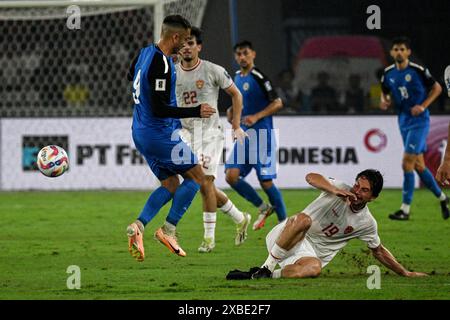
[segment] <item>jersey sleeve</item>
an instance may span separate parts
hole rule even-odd
[[[377,223],[373,217],[371,217],[370,223],[357,238],[367,243],[368,248],[373,249],[377,248],[381,243],[378,233],[377,227]]]
[[[226,89],[230,87],[233,83],[233,81],[231,77],[226,70],[222,67],[218,65],[212,64],[212,68],[214,76],[215,84],[216,85],[222,89]]]
[[[432,75],[431,74],[428,68],[423,69],[425,70],[420,70],[419,73],[421,76],[424,83],[424,84],[429,91],[436,81]]]
[[[152,110],[155,116],[165,118],[181,118],[200,117],[200,106],[192,108],[180,108],[170,105],[171,95],[172,86],[171,84],[172,80],[171,78],[172,72],[170,63],[165,56],[160,53],[155,53],[148,71],[148,79],[150,90],[150,95]]]
[[[253,68],[252,73],[252,74],[261,88],[265,95],[267,99],[271,102],[275,100],[279,97],[271,82],[269,78],[258,70]]]

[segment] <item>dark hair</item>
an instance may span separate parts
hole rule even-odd
[[[181,28],[186,30],[191,28],[191,25],[188,20],[183,17],[180,15],[169,15],[164,18],[163,23],[164,24],[172,27]]]
[[[248,48],[252,50],[253,50],[253,47],[251,42],[247,40],[244,40],[239,42],[234,45],[233,50],[236,51],[237,49]]]
[[[404,44],[408,50],[409,49],[411,48],[411,43],[410,39],[404,36],[400,36],[402,37],[397,37],[392,40],[392,48],[395,45],[400,45]]]
[[[202,44],[203,40],[202,39],[202,30],[199,28],[194,26],[192,27],[191,28],[191,36],[195,37],[197,44]]]
[[[375,197],[379,197],[378,196],[381,191],[383,187],[383,177],[381,173],[377,170],[373,169],[367,169],[357,174],[359,175],[356,176],[356,180],[360,178],[361,177],[365,177],[369,182],[371,186],[372,191],[372,195]]]

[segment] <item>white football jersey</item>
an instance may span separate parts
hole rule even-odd
[[[312,220],[312,224],[306,235],[306,237],[313,247],[318,257],[326,263],[332,260],[335,255],[353,238],[357,238],[367,243],[369,248],[377,248],[381,243],[378,234],[376,221],[371,214],[367,206],[355,213],[344,200],[330,193],[322,192],[319,197],[306,207],[302,212],[310,216]],[[329,181],[338,188],[346,190],[351,190],[350,186],[330,178]]]
[[[209,134],[223,134],[223,127],[220,121],[217,103],[220,89],[227,89],[233,84],[233,80],[229,75],[224,68],[208,61],[199,59],[198,63],[193,67],[189,69],[183,68],[180,62],[176,66],[177,77],[176,84],[176,89],[177,103],[178,107],[195,107],[201,104],[207,103],[218,111],[209,118],[192,118],[180,119],[183,127],[196,137],[194,130],[201,127],[203,131],[202,135]]]

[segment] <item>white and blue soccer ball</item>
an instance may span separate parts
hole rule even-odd
[[[68,170],[69,166],[69,160],[68,156],[66,152],[62,147],[55,145],[50,145],[42,148],[37,155],[37,159],[36,163],[38,168],[41,173],[48,177],[57,177],[61,175]]]

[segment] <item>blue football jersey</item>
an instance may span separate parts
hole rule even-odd
[[[243,104],[242,117],[254,114],[264,109],[273,101],[278,98],[270,80],[259,70],[257,68],[253,68],[247,75],[243,76],[239,70],[234,79],[235,84],[240,91],[243,97]],[[273,129],[273,123],[272,116],[267,116],[253,125],[252,128],[259,129],[263,128],[268,129]],[[245,125],[241,125],[244,130],[248,129]]]
[[[133,99],[135,104],[133,115],[133,129],[140,129],[147,128],[154,129],[156,135],[159,133],[171,133],[176,128],[181,127],[180,120],[168,117],[158,117],[155,113],[155,108],[162,108],[177,107],[176,102],[175,84],[176,82],[176,71],[171,57],[166,57],[158,47],[153,44],[142,49],[134,66],[133,89]]]
[[[413,116],[410,111],[414,106],[422,104],[426,99],[431,88],[434,84],[435,80],[430,73],[428,69],[414,63],[410,62],[406,68],[402,70],[397,69],[394,64],[386,68],[381,79],[382,89],[384,94],[390,94],[395,103],[396,110],[398,114],[400,128],[406,129],[425,126],[429,124],[429,112],[428,108],[418,116]]]

